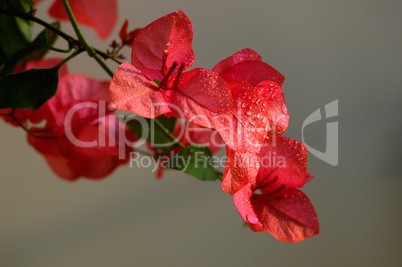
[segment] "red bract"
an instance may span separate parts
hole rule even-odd
[[[170,105],[170,112],[165,116],[172,116],[191,121],[201,126],[218,130],[224,127],[225,117],[233,115],[233,102],[229,87],[226,82],[215,73],[206,69],[198,68],[181,74],[179,80],[171,81],[170,86],[167,91],[167,101]]]
[[[194,61],[194,53],[192,49],[192,41],[193,37],[192,24],[182,10],[164,16],[156,20],[145,27],[138,33],[133,44],[132,54],[131,56],[132,64],[146,76],[151,79],[162,80],[166,75],[176,61],[177,68],[173,68],[171,75],[177,74],[180,65],[183,64],[183,71],[190,67]]]
[[[261,149],[261,153],[258,155],[260,166],[259,172],[256,179],[244,186],[234,194],[234,202],[241,216],[253,231],[261,231],[265,230],[281,241],[288,242],[298,242],[319,233],[319,226],[317,216],[313,206],[307,196],[303,193],[295,188],[303,186],[306,182],[306,176],[310,179],[312,178],[311,174],[307,172],[306,168],[307,162],[307,148],[301,143],[295,140],[287,138],[279,138],[274,146],[271,144]]]
[[[228,193],[233,195],[242,188],[255,180],[260,166],[258,156],[254,153],[247,152],[241,153],[233,150],[227,147],[226,150],[227,155],[223,177],[221,186],[224,191]]]
[[[182,72],[193,64],[194,54],[191,45],[193,35],[191,22],[181,10],[165,16],[153,22],[141,30],[134,39],[132,54],[132,63],[123,63],[116,71],[110,86],[111,98],[117,109],[127,110],[147,118],[153,118],[163,114],[167,116],[173,116],[193,121],[201,126],[212,128],[219,128],[221,122],[215,119],[216,115],[232,114],[233,110],[232,100],[228,85],[214,72],[204,69],[195,69],[188,72]],[[158,84],[153,80],[158,80]]]
[[[284,95],[282,89],[279,84],[271,81],[263,81],[255,87],[258,92],[262,95],[265,100],[267,106],[268,120],[267,126],[268,136],[269,140],[273,141],[281,136],[286,131],[288,124],[289,120],[289,116],[285,102]]]
[[[44,122],[44,127],[38,127],[34,126],[29,129],[36,135],[28,135],[28,141],[39,152],[43,155],[56,174],[67,180],[74,180],[81,176],[96,179],[104,177],[114,170],[118,165],[128,162],[128,156],[129,148],[125,145],[126,130],[125,125],[113,115],[114,111],[107,108],[110,101],[108,89],[109,83],[92,79],[80,74],[67,74],[66,68],[62,67],[59,73],[59,83],[56,95],[38,109],[30,111],[25,118],[34,123]],[[30,62],[25,68],[36,68],[51,67],[59,63],[62,59],[50,59],[40,61]],[[135,139],[130,134],[130,140]],[[122,149],[126,149],[121,154]],[[16,113],[21,110],[17,109]]]
[[[94,29],[100,37],[102,39],[106,39],[112,31],[117,20],[117,0],[69,0],[70,5],[76,19],[78,23],[88,26]],[[63,5],[62,0],[55,0],[49,10],[50,15],[57,19],[64,20],[69,20],[68,16],[65,10]],[[38,0],[33,2],[39,2]]]
[[[232,97],[234,101],[235,110],[232,116],[227,116],[227,121],[222,128],[218,128],[218,130],[229,149],[243,153],[249,152],[258,153],[260,148],[267,136],[268,127],[267,127],[269,119],[268,114],[267,104],[264,98],[257,89],[245,82],[237,81],[229,81],[228,83],[230,87]]]
[[[261,60],[261,56],[253,50],[246,48],[223,60],[216,65],[212,70],[215,72],[219,73],[220,76],[226,80],[238,80],[247,82],[251,85],[255,86],[261,82],[266,81],[271,81],[281,85],[283,84],[285,78],[275,69],[266,63]]]
[[[43,106],[34,112],[35,119],[41,118],[46,120],[46,128],[50,130],[40,134],[40,138],[29,135],[28,139],[31,145],[35,147],[37,151],[43,154],[51,168],[61,177],[68,180],[74,180],[81,176],[96,179],[101,178],[109,174],[119,165],[126,163],[128,159],[127,154],[129,150],[124,143],[126,135],[124,124],[113,115],[113,111],[108,108],[109,98],[108,90],[109,83],[100,81],[78,74],[70,74],[61,77],[56,95]],[[119,148],[124,148],[127,153],[119,154]],[[57,138],[55,139],[42,139],[44,138]]]
[[[266,107],[266,111],[268,114],[268,119],[267,121],[260,111],[260,120],[264,117],[265,129],[258,126],[260,135],[267,130],[269,139],[280,137],[285,131],[288,124],[289,118],[281,85],[283,84],[284,78],[279,72],[269,65],[261,61],[261,56],[253,50],[246,48],[223,60],[216,65],[212,70],[220,75],[224,79],[230,83],[234,81],[241,81],[255,87],[255,88],[263,97],[264,101],[254,99],[254,101],[261,103],[259,109]],[[240,152],[242,150],[237,150],[235,146],[232,148]],[[248,105],[253,106],[250,102]]]

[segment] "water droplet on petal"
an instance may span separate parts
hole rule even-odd
[[[249,215],[246,216],[247,221],[252,224],[257,224],[259,223],[258,218],[254,215],[249,214]]]
[[[110,110],[114,110],[118,108],[117,107],[115,103],[110,103],[108,107]]]

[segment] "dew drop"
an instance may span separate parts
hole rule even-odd
[[[246,215],[246,218],[249,223],[254,224],[258,224],[258,222],[259,222],[257,217],[254,215],[248,214],[250,215]]]

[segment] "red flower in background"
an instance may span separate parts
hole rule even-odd
[[[94,29],[97,33],[101,39],[106,39],[113,29],[117,21],[117,0],[69,0],[70,5],[76,19],[78,23],[88,26]],[[55,0],[49,10],[49,14],[53,17],[60,20],[69,20],[61,0]],[[41,2],[43,0],[34,0],[35,3]]]
[[[319,233],[319,226],[317,216],[313,206],[307,196],[302,191],[295,189],[302,186],[314,177],[306,170],[307,160],[307,149],[304,144],[292,139],[283,137],[278,139],[275,145],[270,144],[262,148],[258,157],[260,168],[256,179],[242,187],[234,194],[234,202],[241,216],[253,231],[261,231],[265,230],[278,239],[285,242],[296,242],[300,241]]]
[[[112,172],[117,166],[128,162],[128,154],[131,149],[127,147],[125,141],[127,136],[131,142],[135,139],[131,132],[127,131],[125,125],[114,115],[114,111],[107,108],[110,101],[108,88],[109,82],[96,80],[80,74],[67,74],[66,66],[59,69],[59,80],[58,89],[55,95],[37,110],[17,109],[14,114],[21,122],[28,121],[34,124],[29,130],[36,135],[28,134],[28,141],[35,149],[43,155],[55,173],[66,180],[74,180],[81,176],[96,179],[104,177]],[[23,69],[52,67],[60,63],[63,59],[47,59],[29,62]],[[45,124],[41,127],[35,125],[39,123]],[[119,154],[124,148],[125,154]]]

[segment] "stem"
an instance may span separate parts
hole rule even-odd
[[[78,43],[77,40],[56,28],[44,21],[38,18],[33,16],[26,13],[20,13],[9,10],[0,9],[0,14],[8,15],[10,16],[19,17],[26,20],[30,20],[35,22],[51,30],[70,43]]]
[[[158,118],[155,118],[153,119],[157,126],[162,130],[164,134],[172,140],[175,144],[179,145],[182,149],[186,148],[186,146],[182,143],[174,136],[172,134],[159,120]]]
[[[75,18],[69,3],[68,0],[62,0],[64,6],[71,23],[78,38],[80,42],[81,42],[88,53],[89,56],[94,58],[98,63],[107,73],[112,78],[114,73],[113,73],[97,54],[93,48],[88,44],[81,31]]]
[[[115,58],[113,57],[108,56],[107,54],[99,50],[94,48],[94,51],[99,55],[106,60],[106,59],[110,59],[114,61],[115,62],[120,65],[121,64],[124,62],[121,62]]]
[[[61,62],[58,65],[57,63],[57,67],[59,67],[66,63],[67,62],[71,59],[73,58],[80,53],[84,51],[81,49],[76,49],[75,51]]]
[[[53,136],[47,137],[37,135],[32,131],[30,130],[17,119],[14,115],[14,113],[15,109],[13,109],[11,113],[4,116],[8,116],[10,117],[25,131],[29,134],[36,138],[41,139],[59,139],[56,137],[51,137]],[[4,115],[3,113],[2,115]]]
[[[133,150],[138,153],[143,155],[144,156],[151,157],[149,158],[154,158],[154,155],[153,154],[143,150],[137,149]]]
[[[222,181],[223,179],[223,172],[220,171],[214,168],[213,171],[220,176],[219,179],[220,180]]]

